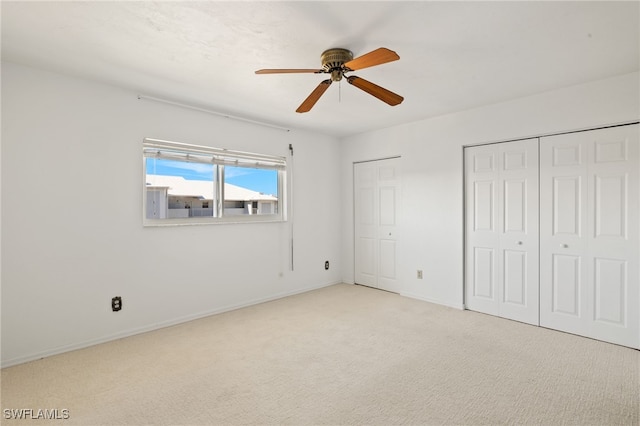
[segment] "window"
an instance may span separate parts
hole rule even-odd
[[[157,225],[249,221],[276,221],[285,219],[284,204],[284,194],[286,170],[286,159],[282,157],[242,152],[149,139],[145,139],[143,143],[144,175],[144,225]]]

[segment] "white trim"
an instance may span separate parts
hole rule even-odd
[[[472,143],[463,145],[463,148],[502,143],[519,141],[523,140],[540,138],[565,134],[589,131],[613,127],[617,127],[630,125],[639,124],[640,120],[633,120],[616,123],[605,124],[563,131],[559,131],[534,135],[525,137],[519,137],[483,142]]]
[[[400,292],[399,294],[402,296],[423,301],[440,305],[460,310],[465,310],[464,306],[461,304],[455,304],[445,303],[441,301],[429,298],[423,296],[408,292]]]
[[[89,347],[108,342],[184,323],[211,316],[271,301],[316,290],[338,284],[342,284],[342,281],[336,281],[321,284],[306,288],[278,293],[272,296],[262,298],[254,299],[244,302],[215,309],[185,316],[151,325],[140,327],[109,335],[100,338],[87,340],[79,343],[61,346],[33,354],[1,361],[0,368],[5,368],[24,363],[41,359],[47,357]]]
[[[182,218],[160,219],[149,219],[143,218],[144,222],[143,225],[145,228],[162,227],[168,227],[206,225],[239,224],[256,223],[283,223],[288,221],[284,218],[282,218],[278,215],[271,215],[263,214],[261,215],[243,215],[227,216],[214,218],[204,217]]]

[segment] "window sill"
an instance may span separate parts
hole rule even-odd
[[[287,221],[279,215],[263,215],[258,218],[257,216],[233,216],[218,218],[189,218],[155,219],[143,219],[143,227],[149,227],[183,226],[204,225],[240,224],[255,223],[282,223]]]

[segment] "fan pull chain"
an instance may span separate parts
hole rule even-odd
[[[341,79],[338,84],[339,88],[338,92],[339,96],[339,103],[341,103]]]

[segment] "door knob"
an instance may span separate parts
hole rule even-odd
[[[563,248],[568,248],[568,244],[561,244],[560,247]]]
[[[524,243],[522,241],[518,241],[517,243],[518,245],[522,245]]]

